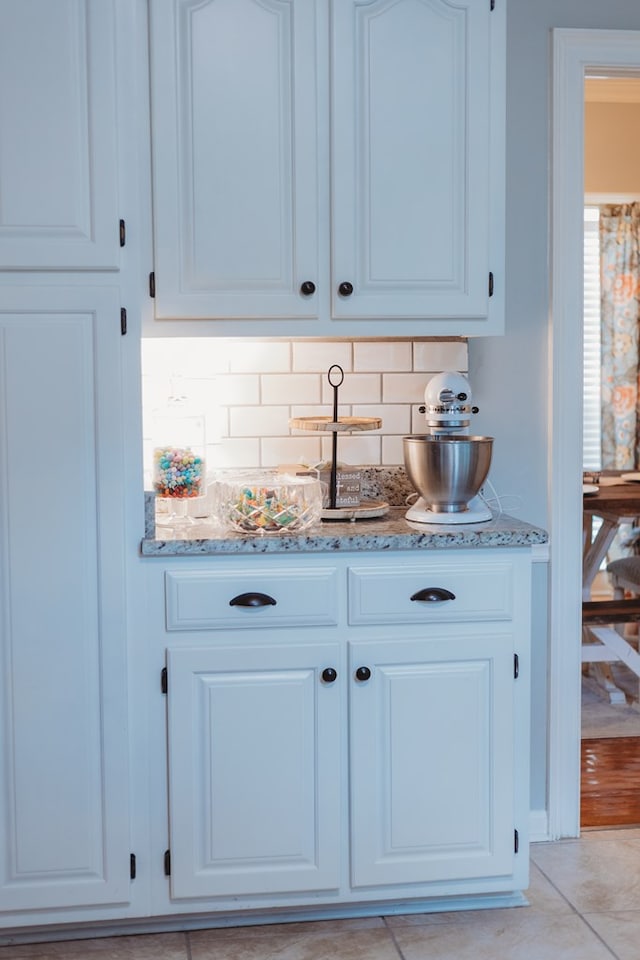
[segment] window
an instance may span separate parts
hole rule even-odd
[[[601,420],[600,403],[601,393],[600,382],[601,360],[600,303],[599,207],[590,205],[584,207],[584,308],[583,331],[583,468],[587,470],[601,470]]]

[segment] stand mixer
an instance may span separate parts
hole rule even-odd
[[[425,414],[427,433],[423,435],[411,435],[403,439],[404,462],[408,477],[420,498],[406,513],[406,518],[419,523],[456,524],[483,522],[492,519],[492,513],[478,494],[488,474],[491,462],[493,438],[468,435],[471,415],[477,412],[477,407],[473,407],[469,382],[462,374],[452,371],[445,371],[431,378],[425,390],[425,405],[419,409]]]

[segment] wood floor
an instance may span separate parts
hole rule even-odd
[[[613,737],[597,739],[583,739],[581,745],[581,827],[599,827],[640,825],[640,737]]]

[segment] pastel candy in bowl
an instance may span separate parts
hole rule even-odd
[[[320,519],[322,507],[322,494],[320,482],[316,477],[281,474],[274,471],[240,473],[218,480],[216,495],[218,521],[223,528],[246,534],[262,535],[299,532],[308,528]]]

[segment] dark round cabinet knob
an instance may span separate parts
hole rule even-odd
[[[322,680],[326,683],[333,683],[337,678],[337,671],[333,668],[328,667],[323,670],[322,675]]]
[[[354,290],[353,284],[349,282],[341,282],[338,288],[338,293],[343,297],[348,297],[352,295]]]
[[[370,679],[371,675],[371,671],[367,666],[362,666],[357,668],[355,674],[356,680],[360,682],[364,682]]]
[[[311,281],[307,280],[302,283],[300,287],[300,293],[304,296],[310,296],[314,294],[316,290],[315,284]]]

